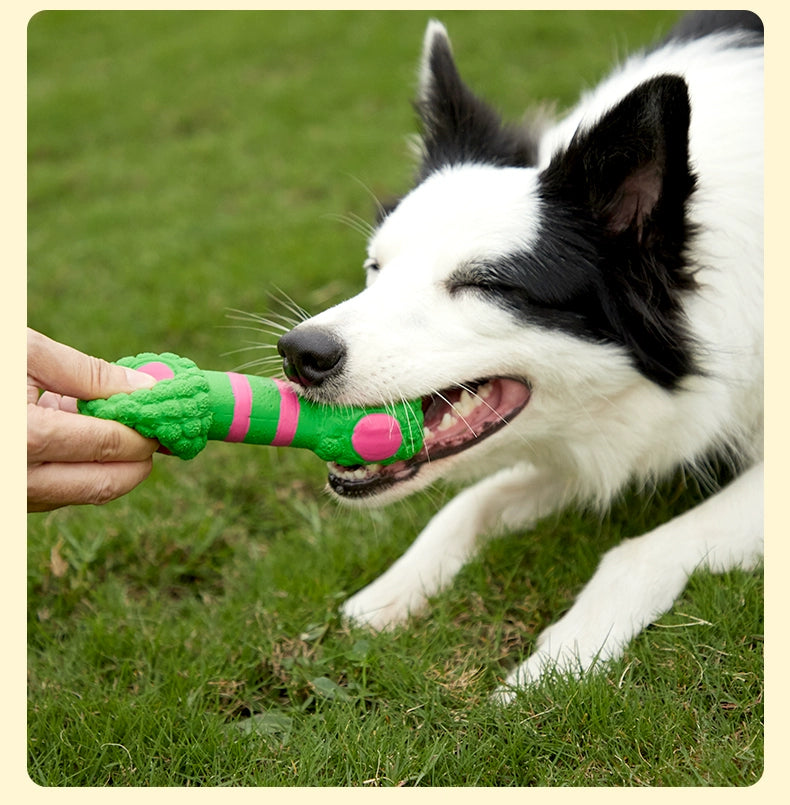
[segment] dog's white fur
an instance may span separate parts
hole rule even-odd
[[[374,234],[368,251],[379,267],[362,293],[306,322],[338,333],[349,350],[341,382],[332,384],[332,402],[362,404],[415,396],[478,376],[526,376],[533,382],[533,399],[508,427],[468,450],[430,464],[382,498],[398,497],[441,477],[484,477],[452,500],[431,521],[410,548],[386,573],[345,603],[343,613],[354,621],[381,629],[396,625],[423,607],[476,552],[480,537],[531,526],[540,518],[575,500],[604,505],[633,480],[651,482],[682,465],[701,463],[715,449],[728,448],[745,468],[736,480],[687,513],[608,552],[568,613],[539,636],[534,653],[508,677],[498,696],[504,701],[550,669],[577,674],[604,660],[618,657],[632,637],[672,606],[691,573],[700,568],[716,572],[756,566],[762,554],[762,413],[763,409],[762,284],[762,50],[742,49],[736,57],[721,46],[728,33],[668,46],[630,59],[542,136],[537,169],[464,165],[435,172],[407,196]],[[534,191],[537,175],[556,151],[566,148],[575,130],[590,126],[640,82],[665,72],[684,76],[691,99],[690,162],[699,182],[689,204],[689,217],[697,226],[692,256],[699,288],[688,295],[685,308],[702,373],[685,378],[678,390],[666,391],[640,374],[621,349],[522,323],[477,295],[449,297],[442,280],[465,259],[528,248],[542,226],[551,226]],[[427,29],[424,54],[445,30],[434,22]],[[423,93],[432,75],[422,67]]]

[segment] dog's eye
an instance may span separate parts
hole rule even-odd
[[[472,292],[484,295],[500,295],[507,294],[513,290],[510,286],[487,281],[463,281],[450,283],[448,286],[451,296],[463,292]]]
[[[376,272],[380,270],[380,266],[377,260],[371,257],[364,262],[363,267],[366,272]]]
[[[464,291],[473,291],[485,293],[500,293],[507,292],[510,288],[507,282],[496,273],[484,265],[471,264],[456,271],[448,280],[446,285],[450,293],[453,294]]]

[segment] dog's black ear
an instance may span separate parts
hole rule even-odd
[[[536,162],[537,144],[527,131],[503,125],[497,113],[486,103],[477,97],[462,81],[455,64],[449,39],[444,26],[436,21],[430,21],[424,37],[418,96],[415,105],[422,124],[422,162],[420,179],[442,166],[473,162],[503,166],[530,166]]]
[[[567,150],[556,157],[544,173],[544,188],[559,193],[561,200],[591,211],[605,233],[616,236],[625,235],[638,245],[650,245],[657,238],[682,239],[685,216],[685,203],[694,186],[694,178],[688,162],[688,134],[690,119],[690,106],[686,82],[678,76],[664,75],[646,81],[631,92],[590,129],[578,131]]]
[[[599,298],[598,329],[628,347],[641,371],[664,388],[675,388],[683,377],[695,370],[683,305],[683,293],[696,287],[693,268],[686,263],[685,248],[691,229],[686,216],[686,203],[696,181],[689,166],[688,139],[690,108],[687,86],[681,77],[666,75],[642,83],[590,128],[580,127],[567,150],[556,155],[541,176],[542,192],[548,206],[571,234],[593,244],[597,262],[596,289]]]

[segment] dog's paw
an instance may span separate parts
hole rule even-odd
[[[417,613],[426,606],[426,598],[416,590],[397,589],[389,584],[381,584],[381,578],[347,600],[341,607],[341,615],[353,624],[359,626],[367,626],[378,631],[391,629],[406,622],[410,615]]]
[[[506,705],[511,703],[517,696],[520,690],[525,690],[552,676],[557,676],[578,679],[584,674],[594,670],[601,656],[599,651],[592,651],[591,646],[584,650],[575,643],[571,646],[554,643],[553,650],[549,648],[552,644],[547,642],[539,648],[524,662],[508,675],[505,682],[494,691],[493,699],[496,703]]]
[[[654,619],[670,609],[686,580],[685,569],[660,552],[661,547],[643,537],[622,542],[604,556],[596,572],[570,609],[560,620],[543,631],[538,639],[535,652],[508,676],[504,685],[496,692],[496,698],[503,703],[511,702],[517,690],[526,688],[551,675],[578,678],[602,664],[620,657],[631,640]]]

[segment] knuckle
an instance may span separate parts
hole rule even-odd
[[[107,388],[111,382],[112,367],[108,363],[99,358],[93,357],[89,357],[87,368],[89,373],[89,386],[93,393],[98,394],[102,394],[102,389]]]
[[[50,496],[47,489],[39,482],[40,469],[40,465],[32,466],[28,464],[27,479],[27,505],[28,511],[41,511],[50,508]]]
[[[45,345],[46,339],[42,334],[28,327],[27,332],[27,347],[28,375],[36,373],[41,356],[45,351]]]
[[[28,462],[37,462],[43,460],[55,434],[53,417],[48,410],[31,404],[28,408],[27,435],[27,450]]]
[[[142,461],[135,462],[134,464],[137,474],[134,485],[136,485],[147,479],[153,468],[153,458],[150,456]]]
[[[88,502],[98,505],[104,505],[126,494],[149,476],[153,463],[151,458],[144,461],[119,463],[102,469],[95,478]]]
[[[121,455],[123,444],[123,431],[118,427],[106,427],[103,428],[96,445],[96,453],[95,460],[101,463],[107,463],[118,459]]]
[[[36,463],[40,461],[45,443],[46,443],[42,437],[41,433],[37,430],[31,430],[29,427],[27,437],[27,455],[28,463]]]
[[[100,474],[93,482],[88,498],[88,502],[97,505],[103,505],[112,501],[121,496],[124,491],[112,473],[105,472]]]

